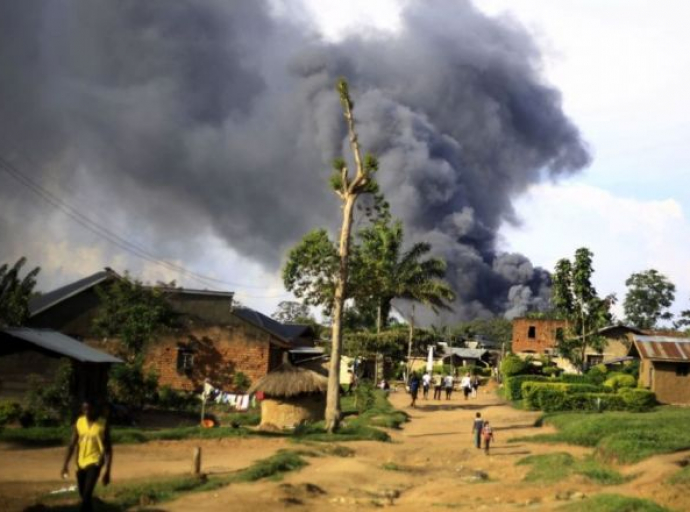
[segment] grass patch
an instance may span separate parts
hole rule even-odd
[[[674,485],[681,485],[690,486],[690,465],[687,465],[670,477],[669,482]]]
[[[114,427],[111,432],[113,444],[135,444],[161,440],[206,439],[217,439],[229,437],[239,437],[254,434],[245,428],[221,427],[209,429],[194,426],[175,428],[151,430],[127,427]],[[31,427],[29,428],[13,428],[0,431],[0,442],[6,442],[25,447],[45,447],[66,445],[69,441],[71,434],[71,427]]]
[[[649,500],[628,497],[612,494],[602,494],[574,503],[570,504],[558,509],[567,512],[671,512],[670,510],[655,503]]]
[[[561,413],[545,415],[542,422],[553,425],[558,429],[557,433],[511,439],[512,442],[522,441],[552,443],[565,443],[595,448],[596,455],[605,460],[614,460],[621,463],[634,463],[654,455],[674,452],[690,448],[690,429],[686,428],[690,420],[690,409],[670,407],[660,407],[651,412],[642,413],[620,412],[610,412],[597,414],[585,413]]]
[[[214,475],[204,479],[199,479],[188,477],[178,477],[138,483],[117,484],[105,489],[99,489],[99,498],[105,501],[104,505],[101,509],[109,511],[124,511],[136,506],[149,506],[153,504],[173,500],[188,492],[201,492],[214,490],[235,483],[252,482],[267,478],[280,479],[285,473],[300,469],[308,464],[299,454],[293,451],[281,450],[271,457],[256,462],[247,468],[228,475]],[[78,506],[74,504],[60,504],[51,506],[46,506],[39,509],[55,512],[77,510]]]
[[[629,480],[616,471],[605,466],[591,458],[587,458],[580,460],[565,452],[560,452],[540,455],[534,455],[526,457],[517,462],[517,465],[527,465],[531,467],[524,481],[550,483],[554,483],[565,479],[573,475],[580,475],[601,485],[619,485]]]

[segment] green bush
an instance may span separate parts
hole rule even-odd
[[[233,383],[236,389],[243,392],[250,388],[251,384],[251,380],[247,375],[242,372],[237,372],[233,378]]]
[[[589,369],[586,374],[587,379],[594,383],[598,384],[602,384],[607,378],[607,369],[605,365],[599,364]]]
[[[608,378],[604,381],[603,385],[615,391],[621,388],[634,388],[637,383],[635,377],[631,375],[627,374],[615,373],[617,374],[609,374]]]
[[[562,371],[561,369],[555,366],[546,366],[542,368],[542,373],[543,375],[551,377],[558,376]]]
[[[501,363],[500,368],[501,374],[506,378],[526,373],[529,370],[530,364],[519,357],[513,354],[508,354]]]
[[[554,382],[559,382],[552,379],[550,379],[544,376],[532,375],[515,375],[504,380],[504,397],[508,400],[514,401],[522,399],[522,384],[526,382],[543,382],[547,381]]]
[[[586,384],[598,384],[597,379],[591,379],[588,375],[570,374],[563,374],[557,379],[562,382],[577,384],[581,383]]]
[[[7,400],[0,400],[0,427],[18,420],[21,414],[21,407],[18,403]]]
[[[582,393],[593,393],[602,391],[600,387],[590,384],[574,384],[558,382],[543,382],[527,381],[522,383],[521,392],[526,409],[539,409],[546,410],[544,403],[550,403],[551,400],[556,400],[559,404],[562,400],[559,394],[551,394],[547,393],[543,399],[542,392],[554,390],[565,394]],[[564,410],[559,408],[552,408],[555,406],[549,405],[548,410]],[[546,398],[547,396],[552,398]]]
[[[158,377],[153,371],[145,372],[141,360],[130,363],[115,365],[111,366],[108,390],[113,400],[119,403],[132,408],[139,409],[145,405],[154,403],[158,385]]]
[[[51,426],[71,421],[75,406],[71,391],[71,385],[73,374],[72,363],[67,359],[62,359],[58,364],[56,372],[52,381],[48,381],[36,375],[29,375],[29,389],[26,400],[28,405],[19,418],[22,426]]]
[[[358,413],[362,413],[372,408],[376,402],[375,387],[369,380],[364,380],[359,382],[355,389],[355,407]]]
[[[180,411],[185,411],[196,410],[200,404],[200,400],[195,394],[182,392],[172,389],[168,384],[160,388],[158,392],[157,405],[164,409]]]
[[[636,412],[642,412],[649,411],[657,405],[655,394],[651,391],[645,389],[633,388],[623,388],[619,390],[618,395],[621,397],[625,404],[626,410]]]

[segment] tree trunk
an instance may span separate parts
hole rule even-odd
[[[411,312],[410,325],[408,339],[407,367],[407,377],[408,381],[411,373],[412,355],[413,340],[414,330],[414,323],[415,305],[413,302]]]
[[[382,307],[380,303],[377,308],[377,320],[376,325],[377,343],[377,347],[375,355],[375,383],[379,382],[382,377],[378,374],[383,373],[382,369],[382,365],[381,356],[378,348],[378,344],[380,344],[381,340],[380,335],[381,337],[382,325],[383,321],[382,314]]]
[[[343,219],[340,236],[339,249],[340,262],[338,278],[336,284],[334,298],[334,306],[332,320],[332,346],[329,373],[325,419],[327,431],[331,433],[337,429],[341,420],[340,401],[340,367],[342,348],[342,320],[348,276],[348,263],[350,239],[350,235],[354,206],[357,196],[353,194],[348,194],[345,199],[343,207]]]

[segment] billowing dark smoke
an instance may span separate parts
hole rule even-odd
[[[328,44],[316,37],[310,28],[271,15],[267,4],[256,2],[137,0],[26,1],[0,3],[0,153],[38,181],[58,181],[86,211],[99,211],[164,257],[193,261],[210,233],[221,237],[233,248],[275,270],[285,251],[308,230],[338,218],[337,201],[327,190],[328,162],[345,148],[344,129],[334,85],[337,76],[346,75],[354,92],[361,137],[365,147],[381,157],[380,181],[395,215],[403,219],[411,239],[429,241],[450,264],[450,278],[460,295],[453,314],[460,318],[504,314],[511,316],[544,306],[548,296],[548,274],[517,254],[497,254],[496,234],[502,222],[517,222],[511,201],[532,183],[577,171],[590,161],[577,130],[562,113],[559,93],[541,81],[539,52],[528,33],[511,20],[488,18],[464,0],[413,4],[405,13],[401,32]],[[37,235],[46,223],[36,221],[31,198],[18,199],[6,176],[0,176],[0,255],[27,252],[16,248]],[[79,227],[70,227],[71,240],[77,240]]]

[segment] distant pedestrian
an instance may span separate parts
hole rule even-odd
[[[465,374],[461,380],[460,386],[461,386],[465,399],[466,400],[468,399],[471,389],[472,385],[471,384],[471,380],[469,374]]]
[[[412,373],[409,383],[409,389],[411,397],[411,402],[410,406],[415,408],[419,389],[420,385],[420,381],[418,376],[416,373]]]
[[[82,406],[82,415],[78,419],[73,429],[70,443],[68,447],[61,474],[64,479],[68,477],[69,463],[76,448],[77,452],[77,468],[76,475],[81,504],[79,510],[83,512],[89,512],[93,510],[92,497],[102,469],[105,468],[102,478],[103,486],[109,485],[112,459],[112,450],[109,427],[106,418],[97,414],[96,410],[92,403],[86,401]]]
[[[444,389],[445,389],[446,400],[450,400],[453,389],[454,381],[452,376],[450,375],[446,375],[443,380]]]
[[[434,399],[436,400],[440,400],[441,398],[443,384],[442,377],[440,374],[436,374],[433,379],[434,391]]]
[[[484,444],[484,452],[487,456],[489,454],[490,446],[491,442],[494,440],[494,436],[492,428],[489,423],[489,421],[484,421],[482,432],[482,436]]]
[[[480,386],[480,381],[478,376],[474,375],[471,380],[472,396],[473,398],[477,398],[478,394],[478,390]]]
[[[422,376],[422,381],[423,397],[425,400],[428,399],[429,390],[431,383],[431,376],[428,371]]]
[[[472,433],[473,433],[475,448],[480,449],[481,447],[482,433],[484,425],[484,421],[481,417],[481,413],[477,411],[473,424]]]

